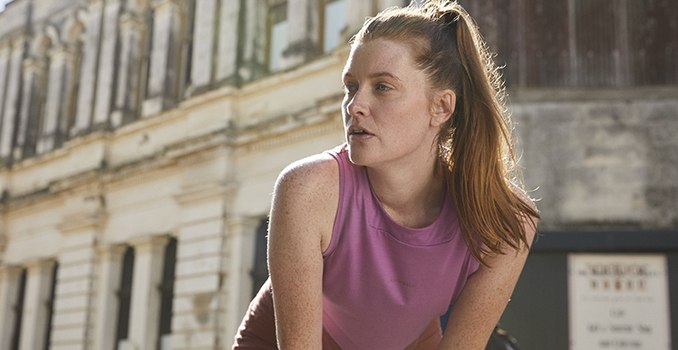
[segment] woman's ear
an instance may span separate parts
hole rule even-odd
[[[456,94],[452,90],[448,89],[444,89],[435,93],[432,103],[431,108],[431,125],[436,127],[441,125],[451,118],[453,113],[454,113],[456,101]]]

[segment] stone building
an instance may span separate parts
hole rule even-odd
[[[342,143],[340,72],[348,53],[346,42],[367,16],[402,0],[14,0],[0,15],[0,292],[0,349],[224,349],[229,347],[248,302],[266,274],[263,252],[272,184],[281,168],[295,160]],[[567,258],[576,252],[650,253],[666,261],[672,317],[678,316],[678,280],[670,278],[678,269],[678,4],[669,0],[532,0],[467,2],[504,69],[523,154],[526,182],[541,199],[541,236],[502,323],[531,348],[566,348],[572,323],[568,325]],[[527,301],[541,305],[524,318]]]

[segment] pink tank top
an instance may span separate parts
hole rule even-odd
[[[458,296],[469,276],[478,269],[479,263],[471,255],[459,229],[456,213],[447,193],[439,218],[425,228],[407,228],[393,221],[383,209],[372,192],[365,168],[350,162],[346,149],[342,146],[328,152],[338,161],[340,182],[339,205],[329,246],[324,253],[323,300],[323,324],[327,333],[344,349],[402,349],[415,340],[431,320],[442,315]]]

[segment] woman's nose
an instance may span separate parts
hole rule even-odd
[[[361,116],[359,117],[366,116],[367,108],[365,99],[363,93],[358,89],[349,100],[347,106],[347,110],[349,115],[353,117]]]

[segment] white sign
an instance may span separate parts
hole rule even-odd
[[[569,306],[570,350],[670,350],[671,346],[670,332],[667,264],[665,256],[661,254],[572,254],[568,255],[569,280]]]

